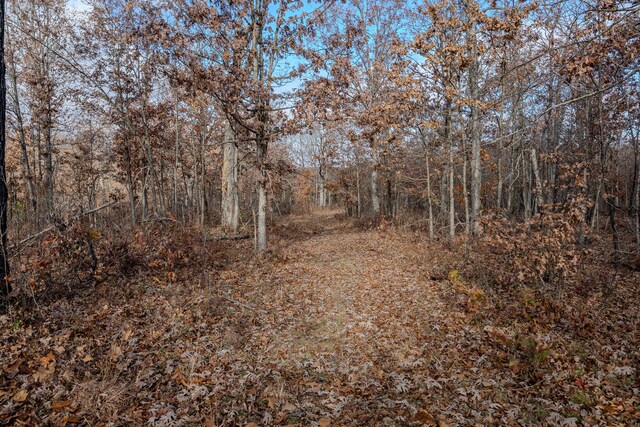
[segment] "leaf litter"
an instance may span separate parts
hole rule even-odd
[[[593,311],[580,311],[582,317],[543,322],[524,319],[516,304],[509,308],[494,295],[469,288],[456,269],[434,279],[434,273],[458,254],[404,232],[386,229],[361,230],[334,212],[322,212],[306,217],[292,217],[278,227],[270,258],[264,262],[253,257],[250,242],[227,242],[206,250],[225,254],[220,262],[189,264],[163,272],[162,264],[136,270],[135,275],[113,276],[96,287],[0,316],[2,375],[0,390],[0,423],[24,425],[54,424],[179,426],[184,425],[319,425],[630,425],[640,422],[637,274],[619,287],[618,298],[591,302]],[[567,312],[576,311],[585,302],[567,300]]]

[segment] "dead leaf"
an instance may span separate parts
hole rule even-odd
[[[22,402],[26,401],[27,397],[28,397],[28,393],[26,389],[21,389],[13,395],[12,400],[14,400],[16,402]]]
[[[82,361],[87,362],[92,361],[93,359],[93,358],[90,354],[86,354],[82,359]]]
[[[49,369],[44,367],[40,367],[36,372],[32,374],[32,376],[33,380],[42,383],[46,382],[51,377],[55,370],[55,368]]]
[[[52,409],[56,411],[59,411],[71,405],[72,403],[73,402],[69,400],[67,401],[53,401],[52,404]]]
[[[431,414],[427,411],[423,409],[422,409],[414,416],[415,420],[427,425],[435,425],[436,421]]]
[[[78,424],[82,422],[82,418],[79,417],[74,415],[69,415],[64,417],[64,421],[65,423]]]
[[[49,367],[50,364],[54,361],[55,361],[55,357],[53,353],[49,352],[46,356],[41,357],[40,360],[41,364],[45,367]]]
[[[331,424],[331,422],[329,418],[321,418],[319,421],[319,426],[322,427],[329,427]]]
[[[109,358],[112,362],[116,362],[120,357],[123,353],[119,345],[113,344],[110,349],[109,354],[108,352]]]

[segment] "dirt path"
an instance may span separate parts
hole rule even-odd
[[[435,413],[426,407],[436,404],[445,382],[456,381],[456,370],[448,370],[455,361],[451,354],[451,345],[456,346],[455,334],[446,334],[460,323],[460,316],[443,297],[442,284],[429,281],[429,266],[421,265],[419,248],[393,233],[359,230],[352,227],[334,211],[324,211],[305,218],[293,219],[285,228],[307,230],[303,239],[290,242],[278,252],[275,264],[268,273],[261,269],[243,280],[254,290],[243,294],[249,305],[264,309],[247,342],[239,348],[250,354],[263,354],[278,365],[279,386],[275,401],[296,407],[301,418],[294,416],[290,421],[311,421],[317,416],[324,416],[341,424],[420,424],[448,414],[447,402]]]
[[[438,300],[428,285],[426,270],[420,266],[399,240],[387,237],[376,231],[365,232],[351,228],[335,218],[337,211],[319,212],[306,219],[317,235],[289,245],[282,253],[286,261],[271,275],[255,278],[261,290],[274,286],[276,301],[263,300],[262,303],[284,313],[294,312],[290,322],[282,322],[277,331],[283,345],[304,347],[303,353],[313,355],[344,352],[358,357],[393,357],[402,360],[428,330],[442,328],[436,314],[441,312],[443,302]]]

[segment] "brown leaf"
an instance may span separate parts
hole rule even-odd
[[[40,360],[41,364],[45,367],[49,367],[49,366],[55,359],[55,358],[54,354],[50,352],[45,356],[41,357]]]
[[[109,357],[112,362],[116,362],[120,357],[123,353],[119,345],[113,344],[110,349],[109,353]]]
[[[423,409],[422,408],[415,416],[415,420],[427,425],[434,425],[437,423],[436,422],[433,416],[427,411]]]
[[[56,411],[59,411],[71,405],[72,403],[73,402],[69,400],[67,401],[53,401],[52,404],[52,409]]]
[[[12,400],[14,400],[16,402],[22,402],[26,401],[27,397],[28,397],[28,393],[26,389],[21,389],[13,395]]]
[[[65,423],[78,424],[82,422],[82,418],[79,417],[74,415],[69,415],[64,417],[64,421]]]
[[[321,418],[319,421],[319,426],[322,427],[329,427],[331,424],[331,422],[329,418]]]

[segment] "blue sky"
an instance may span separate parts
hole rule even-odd
[[[68,5],[68,6],[71,10],[80,11],[86,11],[90,9],[90,7],[83,1],[85,0],[69,0]]]

